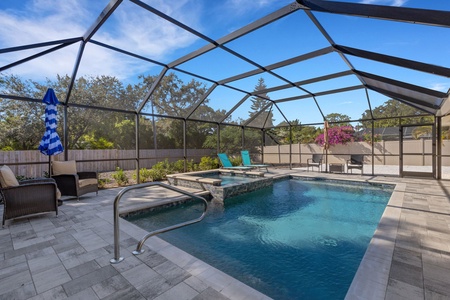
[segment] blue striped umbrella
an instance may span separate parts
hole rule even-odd
[[[59,102],[53,90],[54,89],[49,88],[46,93],[43,99],[43,103],[47,104],[45,111],[45,124],[46,130],[38,148],[40,152],[46,155],[50,156],[62,153],[64,150],[59,137],[56,131],[57,125],[57,111],[56,107]]]

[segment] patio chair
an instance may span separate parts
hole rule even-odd
[[[361,170],[361,174],[363,173],[364,155],[357,154],[359,155],[351,155],[349,161],[348,159],[346,163],[347,167],[347,172],[348,174],[349,170],[357,169]],[[353,172],[352,170],[351,173]]]
[[[44,213],[55,212],[58,216],[57,187],[55,181],[50,178],[41,178],[25,180],[18,182],[13,172],[8,166],[5,165],[0,168],[0,192],[2,196],[4,205],[2,226],[4,226],[6,220],[14,219],[20,217]]]
[[[320,172],[322,171],[322,161],[323,155],[321,154],[312,154],[312,158],[307,159],[307,171],[309,171],[309,168],[316,167],[317,167]]]
[[[52,164],[52,177],[56,182],[58,187],[61,192],[62,196],[75,196],[79,201],[79,197],[87,193],[95,192],[98,196],[98,181],[97,172],[91,171],[77,172],[76,167],[76,161],[53,161]]]
[[[222,166],[222,168],[227,169],[247,170],[251,170],[252,169],[251,167],[239,166],[233,166],[226,153],[219,153],[218,156]]]
[[[243,166],[247,167],[256,168],[259,170],[262,168],[264,169],[265,167],[267,173],[269,165],[263,164],[252,164],[249,152],[250,151],[244,150],[240,152],[242,153],[241,154],[243,163]]]

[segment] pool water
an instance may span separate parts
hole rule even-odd
[[[306,181],[293,179],[277,182],[271,187],[228,199],[225,204],[210,205],[209,213],[202,222],[160,235],[165,240],[275,299],[343,299],[348,289],[392,192],[392,187],[375,187],[368,185],[345,185],[320,181]],[[129,218],[128,220],[149,231],[196,217],[201,213],[201,205],[186,204],[179,207],[149,213]]]

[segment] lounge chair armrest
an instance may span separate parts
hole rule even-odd
[[[3,188],[2,187],[1,192],[5,195],[5,199],[17,199],[17,197],[22,198],[33,198],[38,196],[42,197],[42,193],[50,195],[56,198],[56,184],[54,181],[52,182],[30,183],[22,184],[18,186],[14,186]]]
[[[56,181],[58,188],[60,191],[62,195],[66,195],[70,194],[70,191],[77,191],[79,188],[79,178],[78,174],[67,174],[63,175],[55,175],[51,177]]]

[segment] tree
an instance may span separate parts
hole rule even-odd
[[[44,118],[45,114],[45,105],[40,103],[13,100],[0,98],[0,148],[16,150],[32,150],[37,148],[45,130]],[[18,95],[41,100],[45,93],[46,89],[37,83],[30,80],[24,81],[13,75],[9,76],[5,76],[0,79],[0,90],[2,94]]]
[[[220,135],[220,151],[228,154],[229,155],[237,155],[242,148],[242,132],[240,126],[221,126]],[[217,134],[215,134],[207,137],[204,143],[204,148],[215,149],[217,148]]]
[[[292,127],[291,132],[292,130],[292,143],[301,143],[303,144],[314,143],[317,136],[321,133],[320,129],[313,126],[302,126],[299,120],[297,119],[289,122]],[[289,133],[289,124],[283,121],[278,125],[279,127],[271,129],[270,134],[272,136],[277,136],[277,142],[281,144],[290,144]],[[287,127],[280,127],[285,126]]]
[[[434,120],[431,115],[427,115],[422,111],[396,100],[392,99],[387,101],[381,105],[376,107],[372,111],[374,118],[388,118],[390,119],[377,120],[375,124],[376,127],[396,127],[400,125],[399,117],[404,116],[418,116],[415,118],[403,118],[401,124],[405,125],[421,123],[432,123]],[[371,118],[370,110],[366,110],[362,115],[362,119],[366,120]],[[362,128],[371,128],[371,122],[362,122]]]
[[[251,125],[255,127],[260,127],[269,128],[273,127],[273,114],[271,110],[271,106],[264,108],[271,102],[266,99],[270,99],[266,93],[258,93],[258,95],[251,98],[252,105],[251,106],[251,111],[249,113],[250,119],[256,115],[257,115],[253,121],[252,119]],[[266,85],[263,78],[260,78],[257,84],[254,89],[254,93],[268,89]]]
[[[337,113],[331,113],[327,115],[326,114],[325,119],[330,123],[341,123],[339,124],[330,124],[330,126],[348,126],[350,125],[349,120],[350,122],[350,118],[348,115]]]

